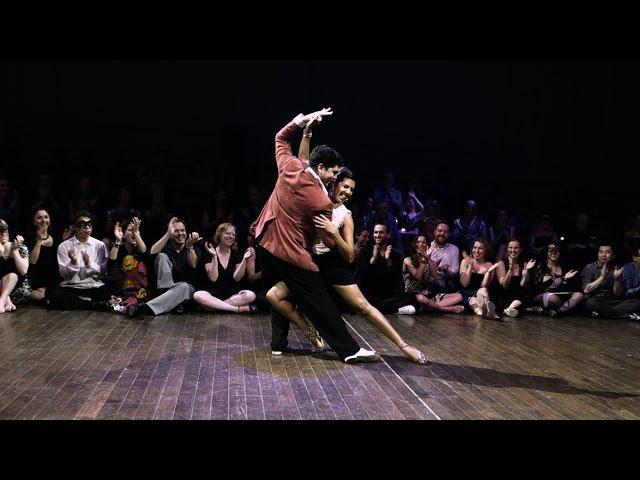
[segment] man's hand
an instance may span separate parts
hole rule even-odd
[[[194,244],[202,240],[203,238],[199,236],[200,235],[196,232],[192,232],[187,238],[185,242],[185,247],[190,248],[194,246]]]
[[[77,264],[77,253],[75,249],[71,248],[68,252],[69,259],[70,259],[72,264],[75,265]]]
[[[85,266],[89,266],[90,264],[90,258],[88,253],[84,250],[82,250],[82,256]]]
[[[309,122],[316,117],[318,123],[322,121],[322,116],[328,116],[333,114],[331,107],[323,108],[323,109],[303,116],[301,120],[305,127],[306,127]]]
[[[614,278],[615,280],[619,279],[624,269],[624,267],[619,267],[621,268],[615,268],[614,273]]]
[[[600,273],[602,278],[604,279],[606,277],[607,271],[607,265],[605,262],[602,267]]]
[[[384,252],[384,258],[389,261],[392,250],[392,245],[387,245]]]
[[[176,217],[172,217],[169,222],[167,229],[167,233],[171,236],[173,235],[173,231],[175,223],[178,222],[179,219]]]

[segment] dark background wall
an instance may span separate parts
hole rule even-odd
[[[486,204],[510,203],[531,209],[595,207],[616,197],[637,208],[635,165],[638,149],[640,63],[627,61],[387,60],[291,61],[30,61],[0,61],[0,155],[14,185],[19,187],[34,171],[54,164],[57,176],[82,168],[101,173],[102,182],[128,165],[150,165],[188,176],[194,163],[226,182],[250,181],[268,184],[274,181],[273,136],[293,115],[331,105],[336,114],[319,128],[313,142],[332,144],[360,176],[362,192],[386,170],[395,170],[403,190],[413,185],[422,195],[443,198],[457,211],[466,197],[474,196]]]

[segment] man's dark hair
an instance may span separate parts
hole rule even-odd
[[[318,145],[310,153],[309,161],[311,168],[315,170],[320,163],[326,168],[331,168],[337,166],[343,166],[344,162],[342,156],[334,149],[326,145]]]
[[[597,243],[598,245],[598,249],[602,247],[610,247],[612,250],[612,252],[615,252],[616,250],[614,243],[611,239],[605,238],[604,239],[600,239]]]
[[[80,217],[88,217],[94,224],[96,219],[94,215],[92,214],[87,210],[83,209],[76,211],[70,218],[70,225],[75,225]]]

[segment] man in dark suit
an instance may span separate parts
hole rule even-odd
[[[263,270],[268,277],[267,285],[273,285],[280,281],[284,281],[298,306],[305,313],[321,335],[345,363],[378,361],[379,357],[373,351],[362,349],[348,332],[338,309],[328,293],[317,266],[313,261],[310,250],[317,235],[330,248],[335,245],[335,240],[323,229],[316,229],[313,220],[314,216],[321,214],[331,218],[333,206],[324,186],[332,181],[342,165],[342,157],[333,149],[325,145],[314,148],[310,156],[310,166],[306,168],[302,161],[292,154],[291,141],[297,130],[332,113],[330,107],[307,115],[300,114],[276,134],[276,159],[279,176],[273,191],[258,219],[255,236],[259,241],[258,253],[263,265]],[[286,350],[289,321],[272,308],[272,352],[277,355]]]

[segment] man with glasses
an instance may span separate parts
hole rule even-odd
[[[63,280],[58,287],[48,288],[45,297],[45,303],[52,308],[67,309],[88,309],[109,310],[108,302],[109,296],[106,285],[100,280],[106,271],[108,258],[105,243],[91,236],[93,228],[93,216],[87,210],[80,210],[71,217],[71,227],[74,232],[73,236],[59,245],[57,252],[59,272]]]

